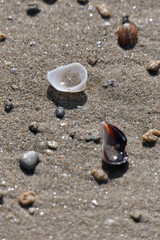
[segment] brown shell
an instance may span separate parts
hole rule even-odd
[[[118,44],[123,48],[131,48],[135,46],[138,40],[138,30],[136,26],[134,24],[130,23],[125,23],[119,28],[118,33]]]

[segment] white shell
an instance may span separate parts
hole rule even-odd
[[[74,63],[59,67],[49,72],[48,71],[47,78],[48,80],[51,85],[57,90],[63,92],[69,92],[71,93],[76,92],[80,92],[84,90],[85,90],[86,86],[87,78],[87,72],[84,66],[78,63]],[[74,83],[74,77],[70,80],[73,82],[72,86],[68,87],[64,84],[63,79],[65,74],[67,74],[67,72],[72,72],[70,73],[75,75],[73,76],[77,76],[75,74],[79,77],[80,83],[77,84],[76,79]]]

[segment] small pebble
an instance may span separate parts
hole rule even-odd
[[[40,148],[45,149],[47,147],[47,143],[44,141],[43,141],[39,143]]]
[[[105,24],[105,28],[107,28],[111,25],[110,22],[105,22],[104,26]]]
[[[35,134],[38,132],[38,126],[37,122],[31,122],[29,125],[29,130]]]
[[[78,3],[83,4],[87,4],[88,2],[88,0],[77,0]]]
[[[89,64],[93,66],[95,65],[98,60],[98,58],[96,54],[94,53],[92,54],[90,54],[87,58],[88,65]]]
[[[62,107],[58,107],[56,110],[56,117],[62,119],[64,117],[65,113],[64,108]]]
[[[92,11],[93,10],[93,6],[91,5],[88,6],[88,11]]]
[[[147,71],[151,72],[149,71],[153,72],[151,71],[155,72],[159,70],[160,68],[160,61],[150,61],[147,65],[146,67]]]
[[[51,149],[56,150],[58,147],[58,143],[55,141],[48,141],[48,147]]]
[[[12,68],[10,69],[11,73],[17,74],[18,73],[18,69],[16,68]]]
[[[100,135],[98,130],[97,129],[93,129],[89,131],[88,131],[86,135],[85,140],[87,142],[94,141],[96,143],[100,143]]]
[[[96,181],[101,182],[107,182],[108,178],[108,175],[101,169],[95,169],[91,171],[91,175],[95,178]]]
[[[18,88],[18,86],[14,84],[11,85],[12,90],[17,90]]]
[[[11,21],[13,20],[12,16],[8,16],[7,19]]]
[[[27,15],[33,17],[37,15],[40,11],[40,10],[37,3],[31,3],[28,5],[27,14]]]
[[[39,154],[35,151],[29,151],[25,153],[20,157],[19,161],[21,166],[26,169],[29,170],[33,170],[35,168],[39,161]]]
[[[143,135],[142,134],[142,138],[143,142],[150,143],[156,142],[157,141],[157,137],[160,137],[160,131],[156,129],[150,129],[148,132]]]
[[[30,190],[20,195],[18,199],[19,204],[24,205],[28,205],[34,203],[36,195],[34,191],[32,190]]]
[[[107,88],[109,86],[114,86],[115,84],[115,80],[111,80],[106,82],[103,84],[104,89],[105,88]]]
[[[5,41],[5,39],[8,37],[6,35],[1,32],[0,33],[0,42]]]
[[[46,148],[45,153],[49,156],[53,155],[53,151],[49,149],[47,149]]]
[[[32,207],[31,206],[28,210],[28,212],[32,215],[34,215],[36,208]]]
[[[92,200],[92,204],[95,206],[98,206],[98,204],[97,200],[93,199],[95,200]]]
[[[135,211],[129,214],[131,219],[135,222],[138,223],[141,221],[142,216],[140,212],[139,211]]]
[[[13,103],[9,101],[9,103],[8,101],[5,105],[5,111],[8,113],[14,108]]]
[[[98,4],[96,7],[97,10],[101,16],[101,17],[106,18],[110,18],[111,17],[111,13],[110,10],[107,5],[103,4]]]

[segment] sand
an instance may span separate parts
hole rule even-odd
[[[58,0],[53,4],[48,4],[42,1],[36,1],[41,11],[34,17],[28,16],[26,12],[29,1],[25,0],[0,0],[1,30],[8,38],[4,42],[0,42],[1,65],[0,109],[1,113],[0,142],[0,191],[7,193],[3,198],[4,203],[0,206],[0,238],[5,240],[22,239],[43,240],[53,239],[60,240],[65,239],[69,240],[92,239],[98,240],[113,239],[160,239],[160,193],[159,189],[160,181],[160,138],[154,146],[147,147],[142,144],[141,136],[151,128],[160,129],[160,81],[159,74],[152,76],[146,70],[146,64],[151,60],[159,60],[160,54],[159,44],[160,40],[159,28],[160,20],[160,4],[159,0],[137,1],[102,1],[110,7],[112,13],[111,18],[106,20],[101,17],[94,7],[101,1],[95,0],[86,5],[81,5],[73,0]],[[126,150],[129,156],[128,165],[115,169],[110,169],[108,173],[109,181],[105,184],[99,185],[89,173],[94,169],[100,169],[102,164],[101,154],[102,138],[101,121],[106,121],[120,128],[126,136],[128,141]],[[55,68],[73,62],[78,62],[84,65],[88,72],[87,88],[83,93],[74,95],[60,94],[50,87],[46,77],[47,72]],[[139,28],[138,44],[132,49],[127,51],[118,46],[116,32],[121,23],[122,12],[129,12],[130,18]],[[33,174],[28,174],[20,168],[18,159],[25,151],[34,150],[40,152],[40,161]],[[36,194],[36,199],[33,205],[35,211],[20,206],[18,202],[18,196],[29,190],[33,190]],[[101,137],[100,144],[84,141],[83,134],[93,129],[98,130]],[[55,140],[58,144],[58,148],[49,156],[40,146],[40,142]],[[37,122],[42,130],[35,135],[27,128],[32,121]],[[63,106],[65,110],[65,116],[63,120],[56,118],[55,111],[57,106]],[[88,56],[95,52],[99,61],[93,66],[89,65],[87,61]],[[14,108],[9,114],[4,111],[5,104],[11,97]],[[116,84],[107,88],[103,87],[104,82],[114,80]],[[70,138],[70,132],[79,131],[79,137]],[[139,224],[130,217],[138,214]],[[18,73],[10,72],[12,67],[17,68]],[[93,5],[93,11],[88,10],[89,4]],[[110,26],[105,26],[106,22],[110,22]],[[13,20],[7,18],[11,15]]]

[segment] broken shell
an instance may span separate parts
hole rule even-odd
[[[118,44],[123,48],[133,48],[136,44],[138,40],[138,30],[136,26],[128,20],[129,16],[124,16],[122,21],[122,25],[119,29],[118,32]]]
[[[124,151],[127,143],[127,139],[121,130],[114,126],[105,122],[102,122],[103,134],[102,154],[102,156],[103,162],[114,165],[119,165],[125,163],[128,159],[128,154]]]
[[[87,72],[84,66],[78,63],[73,63],[68,65],[59,67],[49,72],[48,71],[47,78],[48,80],[51,85],[57,90],[63,92],[69,92],[71,93],[84,91],[86,87],[87,77]]]
[[[147,71],[158,71],[160,67],[160,61],[150,61],[147,65],[146,67]]]

